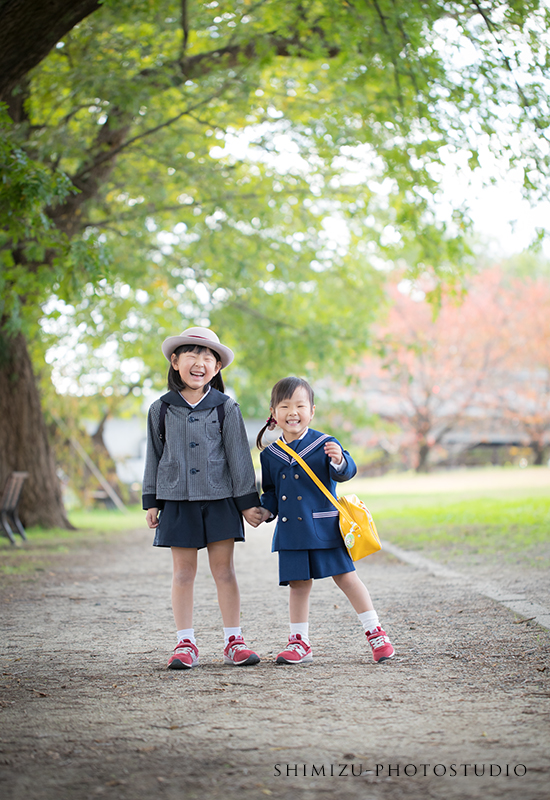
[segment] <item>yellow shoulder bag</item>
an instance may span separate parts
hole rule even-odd
[[[319,488],[339,511],[339,524],[344,543],[353,561],[359,560],[381,549],[381,544],[373,518],[364,503],[354,494],[335,498],[302,458],[290,447],[280,439],[275,443],[296,460]]]

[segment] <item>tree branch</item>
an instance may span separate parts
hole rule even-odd
[[[113,159],[120,153],[136,142],[148,137],[173,124],[183,117],[189,115],[195,110],[207,104],[221,95],[225,90],[231,81],[226,81],[218,90],[195,104],[185,109],[176,115],[153,127],[126,140],[121,141],[107,152],[98,155],[89,166],[82,169],[74,176],[73,180],[76,184],[80,180],[86,175],[95,170],[105,162]],[[127,115],[129,120],[126,130],[128,129],[130,121],[130,115]]]
[[[488,31],[492,36],[497,46],[497,49],[501,57],[505,67],[512,77],[520,102],[521,107],[526,110],[531,108],[531,104],[525,93],[515,77],[515,71],[510,58],[504,52],[501,39],[497,32],[498,28],[492,21],[488,14],[481,6],[478,0],[472,0],[473,5],[484,21]],[[548,141],[548,129],[546,124],[542,124],[538,119],[534,118],[531,120],[537,131],[542,134],[546,141]]]
[[[300,332],[302,328],[291,324],[288,319],[280,320],[275,319],[272,315],[266,314],[250,307],[244,303],[239,301],[233,301],[226,304],[226,308],[230,307],[268,323],[273,326],[288,330],[289,329]]]
[[[20,0],[16,2],[0,2],[0,100],[8,100],[12,90],[50,51],[61,38],[83,19],[101,7],[101,0],[50,0],[38,3],[34,0]]]
[[[302,42],[297,34],[290,38],[280,37],[273,31],[260,38],[255,38],[247,42],[231,44],[212,50],[181,59],[175,62],[163,64],[162,69],[156,68],[143,69],[138,76],[152,80],[158,75],[162,80],[162,85],[166,87],[166,78],[171,76],[171,85],[179,85],[182,80],[192,80],[198,76],[202,77],[216,69],[229,69],[242,66],[242,60],[251,61],[258,57],[262,50],[272,50],[277,57],[296,57],[307,58],[311,56],[311,50],[306,43]],[[327,44],[326,57],[333,58],[340,54],[341,50],[340,46]],[[316,32],[322,36],[322,31],[316,28]]]
[[[403,110],[404,105],[400,81],[400,76],[397,57],[396,56],[394,48],[393,39],[387,26],[385,16],[384,16],[377,0],[371,0],[380,20],[381,25],[390,45],[391,55],[391,59],[394,69],[394,75],[399,105]]]
[[[181,0],[181,18],[182,36],[181,59],[183,60],[186,54],[189,35],[188,8],[187,0]]]

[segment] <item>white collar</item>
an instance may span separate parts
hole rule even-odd
[[[305,438],[305,437],[309,431],[308,427],[304,432],[298,439],[294,439],[293,441],[299,441]],[[285,442],[285,443],[290,445],[291,443],[286,441],[286,440],[283,433],[280,438]]]
[[[191,403],[187,400],[186,399],[180,391],[180,394],[185,401],[187,402],[190,407],[195,408],[206,398],[212,388],[209,385],[208,389],[197,403]]]

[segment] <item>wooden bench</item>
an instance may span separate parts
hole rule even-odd
[[[0,514],[0,523],[3,530],[10,540],[12,544],[16,544],[12,525],[23,539],[27,540],[25,530],[18,516],[18,507],[22,489],[25,481],[28,476],[28,472],[13,472],[8,478],[1,501]]]

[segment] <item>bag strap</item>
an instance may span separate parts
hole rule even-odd
[[[161,400],[161,404],[159,420],[159,438],[164,444],[166,431],[165,418],[169,404]],[[220,426],[220,431],[223,432],[223,425],[225,417],[225,404],[223,403],[216,407],[218,417],[218,421]]]
[[[165,439],[165,421],[166,413],[168,408],[168,404],[164,401],[161,401],[160,415],[159,420],[159,437],[164,445]]]
[[[284,442],[280,438],[275,443],[296,460],[318,487],[338,510],[341,515],[347,520],[349,524],[353,525],[353,521],[346,511],[334,497],[301,456]]]

